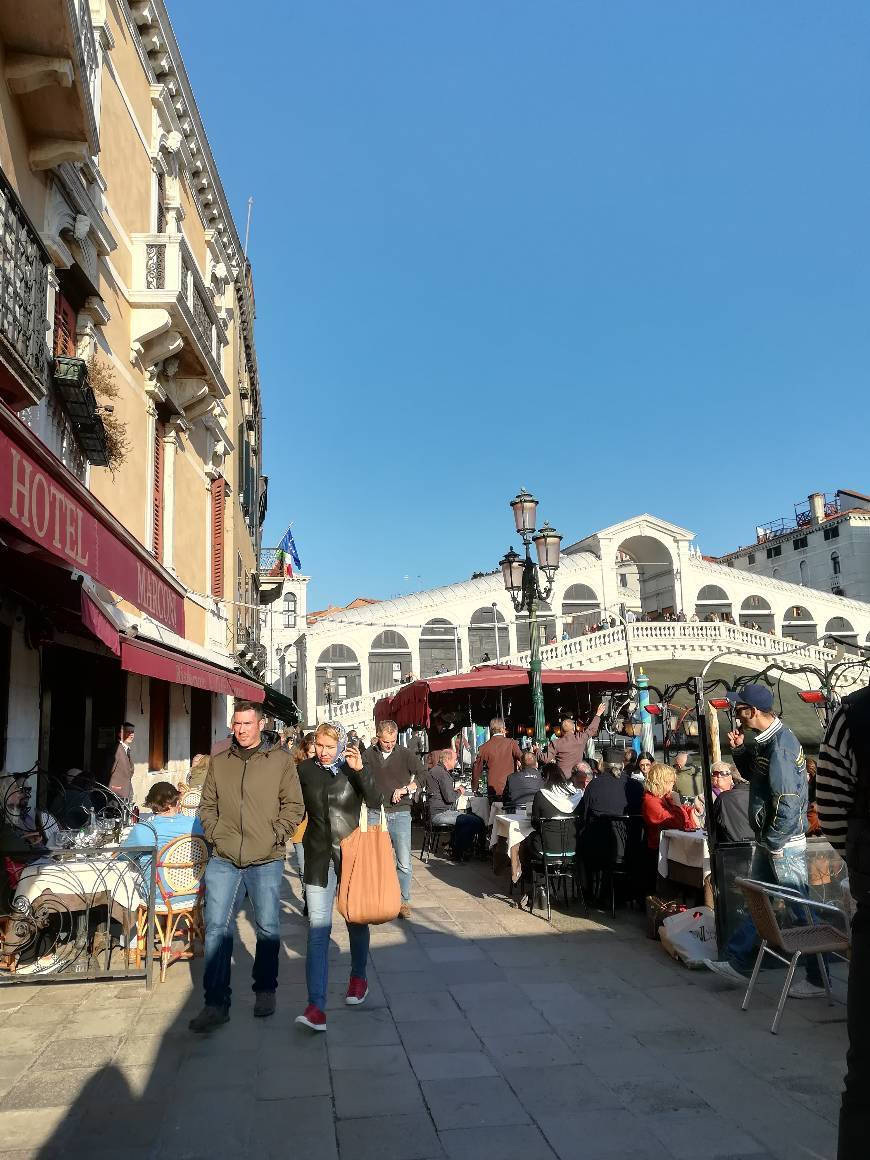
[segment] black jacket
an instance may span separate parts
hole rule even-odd
[[[382,795],[371,773],[365,766],[357,773],[344,762],[341,770],[334,775],[311,758],[300,763],[298,770],[308,822],[303,841],[305,860],[304,880],[307,885],[326,887],[330,858],[340,878],[340,842],[357,828],[362,801],[371,808],[378,808],[382,802]]]
[[[520,770],[508,777],[502,797],[503,808],[514,807],[523,807],[532,801],[538,791],[542,788],[543,782],[537,769]]]
[[[397,743],[391,752],[386,758],[376,743],[364,751],[363,758],[364,766],[372,774],[383,797],[385,809],[389,812],[409,811],[411,797],[404,795],[397,806],[392,804],[392,795],[395,790],[408,784],[413,780],[421,781],[423,774],[422,764],[417,753]]]
[[[459,796],[454,787],[453,775],[440,762],[425,773],[425,784],[429,797],[428,806],[431,815],[447,810],[454,809]]]
[[[587,786],[578,811],[582,824],[596,817],[606,815],[640,814],[643,795],[643,783],[624,774],[615,777],[608,772],[598,774]]]
[[[750,789],[748,781],[734,785],[732,789],[719,794],[713,804],[711,812],[719,841],[727,843],[754,842],[755,836],[749,817],[750,799]]]

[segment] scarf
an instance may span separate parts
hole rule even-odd
[[[315,756],[315,759],[320,766],[330,772],[332,776],[336,776],[342,768],[344,764],[344,756],[347,746],[347,734],[345,729],[341,725],[334,722],[325,723],[337,731],[339,735],[337,746],[336,755],[332,763],[328,765],[324,765]]]
[[[544,797],[556,808],[558,813],[562,815],[571,815],[582,797],[582,792],[569,792],[566,784],[562,786],[545,786],[540,791]]]

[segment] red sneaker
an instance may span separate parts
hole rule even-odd
[[[302,1015],[296,1017],[295,1022],[300,1025],[304,1026],[315,1032],[325,1032],[327,1028],[326,1025],[326,1016],[324,1012],[312,1004],[309,1004]]]
[[[368,993],[367,980],[358,977],[351,976],[345,1001],[347,1005],[359,1005],[363,1003],[367,997]]]

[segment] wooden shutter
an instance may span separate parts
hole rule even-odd
[[[55,298],[54,333],[54,343],[53,352],[55,356],[76,357],[76,312],[67,300],[58,292]]]
[[[152,519],[153,523],[152,546],[152,552],[158,560],[162,559],[163,539],[163,488],[164,466],[164,444],[165,424],[158,419],[155,423],[154,465],[154,481],[152,503]]]
[[[224,537],[225,491],[226,483],[222,476],[211,482],[211,595],[217,599],[222,599],[224,595],[224,558],[225,544]]]

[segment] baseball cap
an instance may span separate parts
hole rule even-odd
[[[773,709],[774,701],[773,691],[766,685],[752,683],[742,686],[740,690],[729,691],[726,696],[731,705],[742,704],[748,705],[764,713],[769,713]]]

